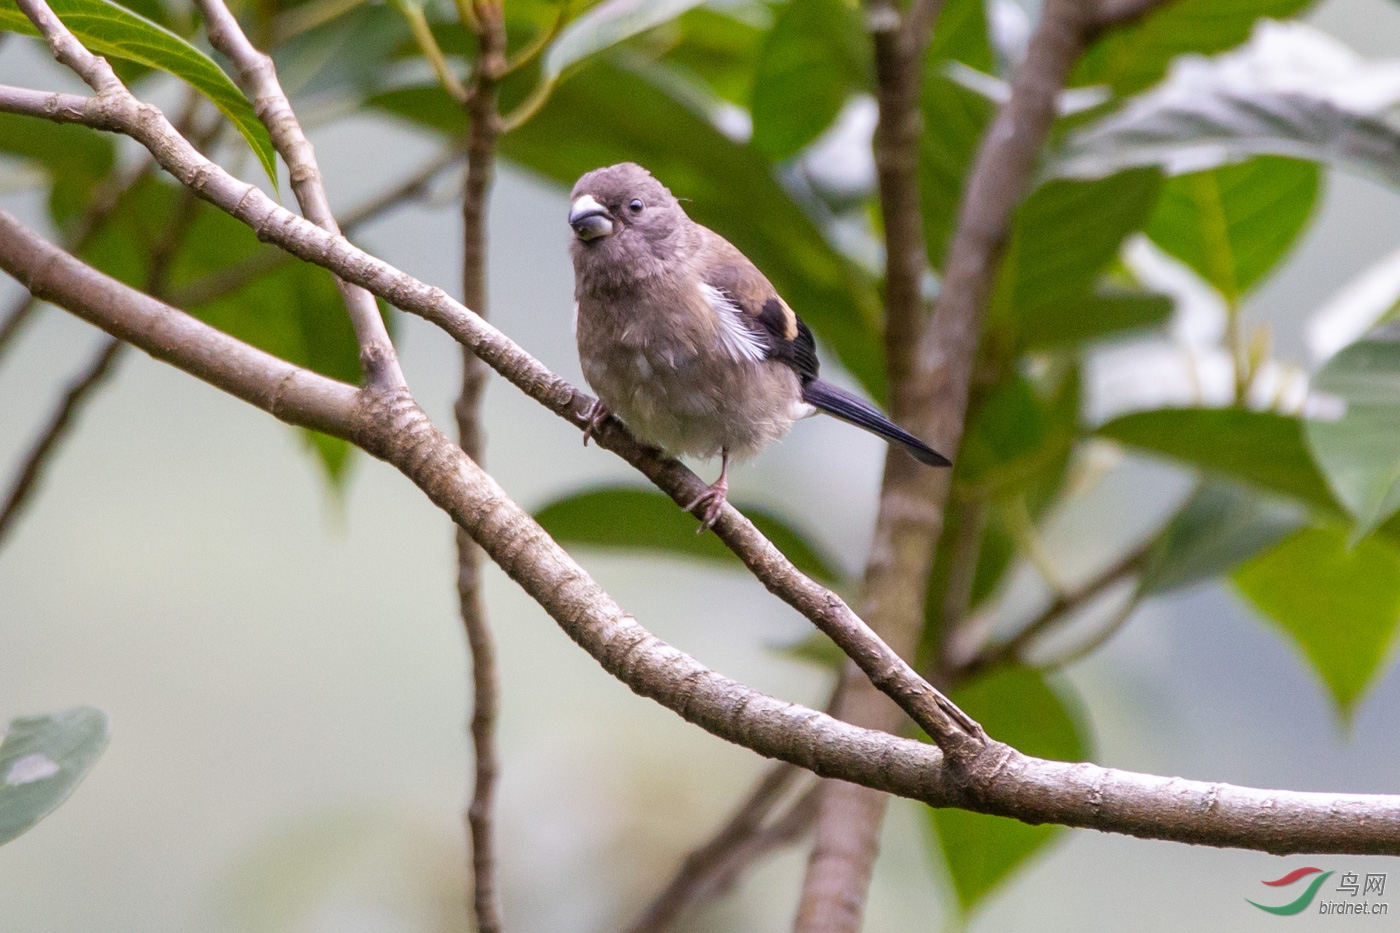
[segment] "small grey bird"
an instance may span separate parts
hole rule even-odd
[[[569,221],[575,235],[570,247],[575,273],[575,330],[583,374],[600,399],[590,412],[583,443],[610,413],[618,416],[638,438],[675,456],[723,457],[720,475],[686,510],[696,510],[705,530],[717,520],[726,497],[728,462],[751,456],[788,432],[795,421],[821,410],[900,445],[916,459],[931,466],[948,466],[951,461],[890,421],[874,405],[819,379],[813,334],[757,268],[726,239],[690,219],[670,191],[638,164],[623,163],[585,173],[573,188]]]

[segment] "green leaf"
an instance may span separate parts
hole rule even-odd
[[[989,35],[985,0],[947,0],[939,16],[928,54],[929,71],[935,70],[944,61],[957,61],[984,73],[992,73],[996,65]]]
[[[1394,95],[1381,94],[1365,101],[1353,92],[1354,88],[1384,86],[1386,63],[1369,63],[1347,57],[1334,38],[1314,28],[1296,23],[1262,28],[1244,48],[1204,61],[1190,61],[1154,88],[1124,103],[1120,109],[1069,134],[1044,170],[1050,176],[1095,178],[1132,166],[1159,165],[1173,175],[1215,167],[1259,155],[1279,155],[1360,169],[1393,184],[1400,183],[1400,132],[1387,122],[1386,112],[1397,103]]]
[[[1392,517],[1400,508],[1400,373],[1400,326],[1387,323],[1335,355],[1313,379],[1313,391],[1342,400],[1346,411],[1338,420],[1311,420],[1306,423],[1306,439],[1333,492],[1356,519],[1355,538],[1363,537]]]
[[[1295,641],[1332,696],[1343,719],[1348,721],[1358,700],[1379,673],[1400,622],[1400,553],[1390,544],[1372,536],[1351,548],[1346,530],[1337,526],[1306,528],[1238,569],[1233,577],[1237,586],[1253,605]]]
[[[725,11],[700,7],[688,11],[673,24],[678,37],[669,42],[661,60],[700,79],[716,97],[742,107],[750,105],[755,68],[766,33],[751,22],[729,15]]]
[[[1209,54],[1231,48],[1245,41],[1259,18],[1283,19],[1298,14],[1312,4],[1312,0],[1176,0],[1159,5],[1139,23],[1110,32],[1086,53],[1071,78],[1070,85],[1108,84],[1119,95],[1135,93],[1160,79],[1174,57],[1188,53]]]
[[[1055,180],[1042,185],[1018,208],[1014,229],[993,300],[993,313],[996,318],[1020,320],[1037,313],[1041,307],[1077,302],[1089,295],[1102,272],[1114,260],[1125,236],[1145,225],[1155,202],[1161,181],[1158,171],[1141,168],[1090,182]]]
[[[1147,232],[1156,245],[1185,262],[1232,303],[1237,302],[1280,261],[1299,236],[1311,216],[1319,190],[1319,167],[1312,163],[1272,156],[1172,178],[1165,184]]]
[[[1078,702],[1065,682],[1047,680],[1042,674],[1026,669],[1006,669],[953,692],[952,699],[994,737],[1027,754],[1047,759],[1074,762],[1088,758],[1090,742]],[[1015,873],[1028,859],[1062,833],[1062,828],[1049,825],[1032,826],[1012,819],[953,809],[929,809],[930,844],[946,864],[963,913],[969,912]]]
[[[638,549],[682,557],[724,562],[737,567],[738,558],[712,534],[696,535],[697,521],[660,492],[634,487],[605,487],[573,494],[551,502],[535,512],[535,519],[557,540],[567,545]],[[736,504],[740,510],[798,569],[817,580],[835,584],[842,576],[803,534],[769,512],[757,507]]]
[[[1100,436],[1201,469],[1211,474],[1245,483],[1262,491],[1278,493],[1335,515],[1339,509],[1305,446],[1300,419],[1277,414],[1236,409],[1165,409],[1129,414],[1113,420],[1097,429]]]
[[[56,224],[61,226],[78,215],[86,207],[95,185],[109,173],[114,163],[113,137],[75,124],[59,124],[12,114],[0,114],[0,151],[36,163],[51,179],[50,212]]]
[[[920,99],[924,126],[920,141],[919,171],[921,210],[923,214],[930,263],[936,268],[942,269],[947,248],[952,236],[962,199],[963,187],[981,140],[996,111],[995,104],[983,96],[950,79],[940,68],[929,67]]]
[[[269,135],[243,93],[210,58],[181,38],[158,24],[107,0],[49,0],[52,10],[87,48],[94,53],[132,61],[167,72],[185,81],[205,95],[237,128],[254,151],[273,184],[277,184],[275,153]],[[38,36],[38,31],[12,0],[0,0],[0,30]]]
[[[1034,351],[1076,346],[1119,337],[1140,331],[1163,327],[1170,319],[1173,307],[1171,297],[1162,294],[1111,289],[1104,289],[1072,301],[1042,306],[1019,319],[1017,334],[1022,351]]]
[[[108,720],[102,712],[88,707],[79,707],[61,713],[12,719],[0,747],[0,846],[25,832],[60,805],[84,778],[104,749],[108,740]]]
[[[783,7],[763,43],[755,71],[751,109],[753,120],[753,146],[777,161],[789,158],[817,138],[839,114],[850,92],[868,82],[869,61],[868,44],[858,11],[843,0],[798,0]]]
[[[544,55],[542,73],[547,80],[553,81],[572,65],[627,39],[672,20],[700,4],[704,0],[604,0],[577,18],[562,31]]]
[[[185,309],[205,322],[285,360],[353,385],[361,379],[358,345],[333,276],[317,266],[296,261],[268,262],[268,271],[229,295],[189,306]],[[138,288],[147,288],[152,250],[160,243],[177,213],[181,192],[173,185],[151,177],[132,189],[117,207],[107,225],[81,256],[100,270]],[[276,249],[261,243],[247,226],[214,207],[196,201],[194,217],[170,263],[168,286],[177,289],[246,261],[279,255]],[[310,443],[307,448],[318,456],[334,489],[345,478],[350,447],[328,438]]]
[[[1142,595],[1155,595],[1214,579],[1275,544],[1298,529],[1306,517],[1300,508],[1285,501],[1262,495],[1240,484],[1219,480],[1209,480],[1201,484],[1173,518],[1150,554],[1139,583]]]

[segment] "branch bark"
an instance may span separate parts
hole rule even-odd
[[[204,18],[210,43],[234,64],[240,86],[252,101],[256,114],[268,130],[274,146],[288,166],[292,188],[305,217],[334,236],[341,232],[332,212],[312,146],[303,131],[278,78],[272,58],[252,45],[223,0],[194,0]],[[365,381],[386,388],[403,387],[406,383],[375,298],[367,291],[338,277],[337,282],[360,347],[360,362]]]
[[[1400,796],[1310,793],[1249,789],[1033,758],[991,741],[973,755],[944,756],[935,746],[853,726],[808,708],[778,700],[718,674],[652,635],[611,599],[498,485],[429,422],[407,393],[354,388],[281,361],[92,269],[0,212],[0,267],[36,295],[286,422],[348,439],[399,469],[454,520],[555,619],[565,633],[626,685],[716,736],[823,775],[941,806],[955,806],[1036,823],[1054,823],[1188,843],[1245,848],[1274,853],[1400,854]]]
[[[97,98],[0,86],[0,111],[27,114],[130,135],[153,153],[162,167],[202,197],[250,226],[259,237],[302,259],[324,267],[402,309],[438,325],[518,388],[582,430],[592,399],[550,371],[495,328],[438,288],[425,284],[277,205],[255,186],[237,180],[198,152],[172,128],[160,110],[139,102],[123,89]],[[838,595],[805,576],[737,510],[726,504],[713,530],[766,587],[830,636],[880,690],[891,696],[943,749],[980,745],[984,738],[979,727],[889,648]],[[620,455],[682,506],[694,500],[706,485],[682,464],[638,443],[614,418],[592,435],[599,445]]]
[[[873,139],[886,259],[885,294],[886,313],[885,342],[892,419],[905,424],[918,415],[919,398],[909,392],[917,364],[916,349],[927,320],[924,291],[928,262],[918,186],[919,141],[923,129],[919,101],[928,49],[943,0],[914,0],[902,14],[891,0],[873,0],[866,9],[874,53],[879,118]],[[863,615],[879,635],[903,658],[913,657],[923,625],[926,585],[941,524],[941,502],[946,496],[948,475],[927,469],[900,453],[887,454],[875,532],[863,580]],[[793,929],[798,933],[854,933],[860,929],[887,801],[884,795],[849,784],[829,786],[822,795],[816,833]],[[887,732],[898,731],[904,716],[859,673],[847,670],[847,686],[835,714],[855,724]]]
[[[473,698],[470,730],[473,744],[475,768],[471,802],[468,811],[473,879],[473,907],[478,933],[500,933],[503,923],[497,880],[494,805],[499,766],[495,737],[500,691],[494,638],[483,603],[481,551],[464,530],[457,533],[459,608],[471,655]],[[506,30],[503,7],[494,0],[475,0],[478,53],[470,91],[465,97],[469,120],[462,212],[463,228],[463,302],[484,319],[488,302],[487,271],[487,216],[499,135],[498,81],[506,66]],[[462,386],[454,409],[460,446],[470,459],[482,465],[485,443],[481,407],[488,376],[487,367],[474,352],[462,347]]]

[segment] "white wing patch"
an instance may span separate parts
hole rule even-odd
[[[716,313],[720,341],[731,357],[737,361],[760,362],[768,358],[768,350],[763,340],[746,325],[744,311],[722,290],[702,282],[699,287],[706,302]]]

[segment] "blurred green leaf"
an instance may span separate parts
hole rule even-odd
[[[269,265],[269,271],[230,294],[185,308],[193,315],[211,325],[283,359],[353,385],[361,378],[358,345],[333,276],[317,266],[296,261]],[[82,255],[84,259],[100,270],[138,288],[146,289],[153,246],[162,241],[167,227],[173,220],[180,194],[174,185],[151,177],[134,187],[121,201],[106,226]],[[168,286],[177,289],[276,250],[260,242],[246,225],[213,207],[197,201],[194,216],[170,264]],[[318,456],[334,489],[345,478],[350,446],[328,438],[307,445]]]
[[[1313,163],[1270,156],[1206,171],[1173,177],[1166,182],[1146,233],[1158,246],[1184,262],[1234,304],[1278,263],[1299,236],[1311,216],[1319,190],[1319,167]]]
[[[1139,584],[1142,595],[1154,595],[1215,579],[1296,531],[1306,518],[1303,510],[1285,501],[1265,496],[1233,482],[1210,480],[1200,484],[1169,524],[1149,556]]]
[[[1208,60],[1185,63],[1161,84],[1123,103],[1119,109],[1068,134],[1045,168],[1047,176],[1097,178],[1134,166],[1153,165],[1165,167],[1169,174],[1203,170],[1262,155],[1284,156],[1361,169],[1394,185],[1400,182],[1400,136],[1382,112],[1388,96],[1371,101],[1356,94],[1354,89],[1384,87],[1383,64],[1338,54],[1337,40],[1318,29],[1297,24],[1260,29],[1246,46]],[[1289,75],[1287,84],[1278,84],[1278,75]],[[1185,3],[1159,9],[1186,8]]]
[[[1027,378],[1016,375],[1003,382],[977,411],[970,422],[957,459],[957,479],[969,484],[985,484],[998,469],[1033,456],[1044,445],[1049,429],[1043,405]]]
[[[737,557],[712,534],[696,535],[696,518],[683,512],[668,496],[656,491],[632,487],[607,487],[576,493],[551,502],[535,512],[535,518],[558,542],[575,545],[637,549],[683,557],[719,561],[738,566]],[[829,584],[841,580],[840,573],[802,533],[762,508],[736,504],[739,509],[803,573]]]
[[[293,99],[362,99],[383,83],[387,69],[393,68],[396,54],[403,50],[418,58],[422,53],[413,41],[406,21],[387,4],[364,3],[347,10],[315,28],[297,32],[272,50],[280,82]],[[434,34],[446,45],[440,33],[449,29],[466,38],[464,27],[454,24],[433,24]],[[450,56],[454,51],[443,49]]]
[[[919,174],[921,203],[930,262],[937,270],[942,268],[961,204],[963,187],[982,137],[996,112],[996,106],[983,96],[950,79],[939,68],[929,68],[920,99],[924,126],[920,142]]]
[[[670,66],[682,69],[701,80],[716,97],[745,108],[750,104],[756,64],[766,32],[748,20],[729,15],[731,11],[699,7],[689,11],[673,23],[675,34],[660,57]],[[657,34],[667,32],[664,26]]]
[[[109,173],[114,164],[114,137],[74,124],[59,124],[24,116],[0,113],[0,151],[33,162],[51,178],[50,213],[57,226],[62,226],[79,214],[88,203],[94,186]]]
[[[953,692],[952,699],[995,738],[1035,757],[1072,762],[1083,761],[1090,755],[1090,742],[1079,704],[1064,681],[1052,681],[1029,669],[1008,669],[990,675]],[[1029,825],[1015,820],[955,809],[929,809],[930,844],[947,866],[963,913],[969,912],[1040,850],[1063,832],[1059,826]]]
[[[815,631],[791,644],[772,646],[779,655],[795,661],[830,671],[839,671],[846,661],[848,657],[835,642],[823,632]]]
[[[551,81],[557,79],[567,68],[624,40],[674,19],[700,4],[704,0],[604,0],[571,22],[552,43],[543,58],[542,76]]]
[[[1071,86],[1108,84],[1119,96],[1134,93],[1154,83],[1165,74],[1172,59],[1186,53],[1209,54],[1231,48],[1245,41],[1259,17],[1283,19],[1301,12],[1312,5],[1312,0],[1175,0],[1159,5],[1140,22],[1109,32],[1086,53],[1070,79]]]
[[[1014,229],[993,299],[993,318],[1012,321],[1017,328],[1021,319],[1037,314],[1039,308],[1076,302],[1090,295],[1101,273],[1116,256],[1124,237],[1146,224],[1162,181],[1157,170],[1137,169],[1094,181],[1053,180],[1041,186],[1018,208]]]
[[[1103,289],[1069,302],[1045,305],[1020,318],[1018,332],[1021,350],[1033,351],[1075,346],[1118,337],[1135,332],[1164,326],[1170,319],[1173,307],[1171,298],[1162,294],[1111,289]]]
[[[108,0],[49,0],[51,9],[89,50],[97,54],[130,60],[167,72],[185,81],[205,95],[236,127],[254,151],[273,184],[277,184],[275,153],[267,131],[240,90],[210,58],[178,36],[154,22]],[[38,35],[38,31],[12,0],[0,0],[0,29],[28,35]]]
[[[1372,536],[1351,548],[1345,528],[1336,526],[1306,528],[1238,569],[1234,575],[1235,584],[1256,608],[1296,641],[1303,653],[1330,692],[1344,721],[1349,719],[1357,701],[1379,673],[1400,622],[1400,553],[1390,544]]]
[[[1264,491],[1279,493],[1328,512],[1336,512],[1338,507],[1305,446],[1300,419],[1272,413],[1233,409],[1191,409],[1162,409],[1129,414],[1108,422],[1096,431],[1100,436],[1192,466],[1223,478],[1237,480]]]
[[[56,714],[17,718],[11,721],[0,746],[0,845],[9,842],[29,829],[60,805],[84,778],[106,746],[109,734],[107,716],[93,708],[79,707]]]
[[[1311,387],[1319,393],[1342,400],[1346,412],[1337,420],[1311,420],[1306,423],[1306,436],[1309,447],[1335,494],[1357,520],[1354,537],[1361,538],[1392,517],[1400,507],[1400,404],[1400,326],[1391,323],[1374,330],[1363,339],[1339,351],[1315,376]]]
[[[869,45],[858,10],[843,0],[799,0],[782,7],[762,46],[755,71],[751,109],[753,120],[753,146],[777,161],[789,158],[817,138],[838,115],[851,91],[868,83]]]
[[[985,0],[946,0],[938,19],[928,55],[929,69],[936,70],[944,61],[957,61],[979,71],[990,74],[995,71],[995,59],[989,35]]]

